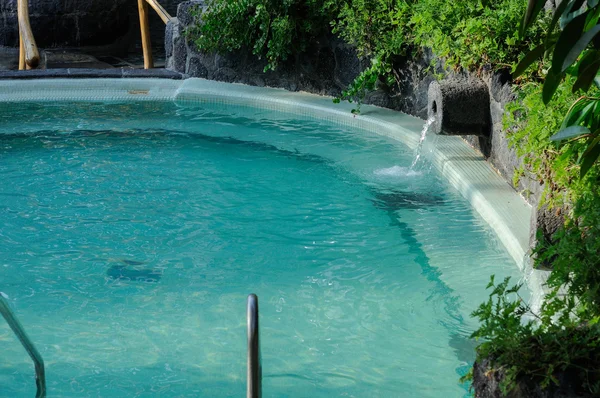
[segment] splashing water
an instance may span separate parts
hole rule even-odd
[[[422,130],[420,139],[418,144],[415,150],[415,158],[410,167],[412,171],[417,164],[421,157],[423,144],[427,135],[428,132],[435,121],[435,118],[431,117],[426,122]]]
[[[423,173],[416,171],[411,168],[403,167],[397,165],[389,168],[384,168],[373,171],[376,176],[385,177],[396,177],[398,178],[413,177],[419,176]]]

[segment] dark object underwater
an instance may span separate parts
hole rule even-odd
[[[374,192],[375,199],[371,201],[378,208],[386,210],[415,209],[432,206],[441,206],[445,204],[445,200],[442,196],[434,194],[428,194],[400,191],[390,191],[386,192]]]
[[[118,280],[125,280],[147,282],[152,282],[152,283],[160,281],[162,274],[161,272],[153,269],[138,269],[124,265],[113,265],[106,272],[107,276],[113,279]]]

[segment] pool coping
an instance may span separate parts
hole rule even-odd
[[[58,68],[54,69],[36,69],[19,71],[11,70],[0,70],[0,80],[17,80],[40,79],[71,78],[77,78],[81,79],[86,78],[149,78],[174,79],[179,80],[184,79],[184,75],[174,71],[163,69],[110,68],[104,69],[81,68]]]
[[[234,83],[225,83],[195,78],[179,80],[148,78],[86,79],[0,80],[0,102],[49,101],[166,101],[245,106],[282,112],[323,120],[336,124],[358,128],[389,137],[399,141],[413,149],[417,147],[424,120],[392,110],[369,105],[362,105],[360,115],[352,115],[353,104],[345,103],[334,104],[332,98],[301,92],[290,92],[283,89],[250,86]],[[543,285],[548,276],[548,271],[533,270],[529,257],[529,223],[533,209],[491,166],[484,158],[459,137],[451,136],[438,136],[430,158],[443,177],[469,201],[471,205],[491,227],[516,263],[532,293],[532,308],[538,309],[544,293]]]

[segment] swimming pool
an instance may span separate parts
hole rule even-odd
[[[521,277],[513,259],[491,229],[462,196],[425,161],[412,171],[413,150],[396,140],[367,131],[312,118],[269,110],[194,101],[117,101],[0,103],[0,172],[4,181],[0,191],[0,264],[3,290],[45,359],[49,396],[243,396],[245,388],[245,296],[253,291],[261,299],[261,315],[264,395],[281,397],[372,396],[460,397],[468,394],[458,380],[473,359],[473,343],[467,338],[475,325],[468,315],[486,296],[484,289],[490,275]],[[34,388],[30,361],[7,327],[0,322],[0,397],[32,396]]]

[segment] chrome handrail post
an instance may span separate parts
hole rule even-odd
[[[24,329],[10,308],[8,302],[3,293],[0,292],[0,312],[23,346],[33,361],[35,366],[36,382],[37,389],[36,398],[42,398],[46,397],[46,385],[44,361],[36,348],[27,335]]]
[[[247,378],[247,398],[261,398],[262,394],[262,365],[260,345],[259,326],[259,314],[258,299],[255,294],[249,294],[247,301],[247,333],[248,339]]]

